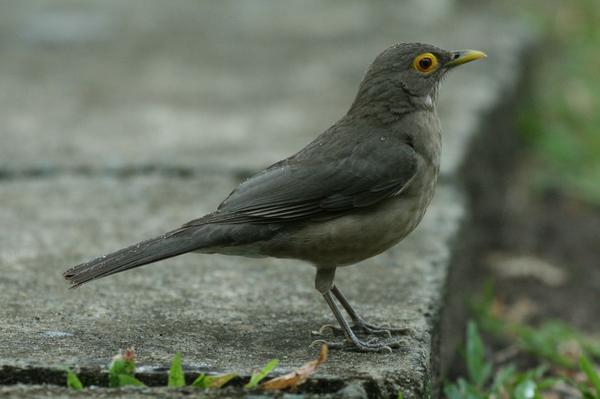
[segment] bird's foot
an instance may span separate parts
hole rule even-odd
[[[350,328],[356,333],[370,335],[387,335],[390,339],[393,334],[406,334],[410,330],[406,328],[397,328],[386,326],[380,326],[369,323],[362,319],[354,319],[354,325]],[[313,334],[318,335],[323,335],[327,329],[336,335],[344,335],[343,331],[340,327],[329,324],[325,324],[318,331]]]
[[[352,350],[360,352],[384,352],[393,353],[392,348],[398,348],[400,345],[400,341],[381,340],[381,341],[374,338],[366,341],[354,337],[354,339],[346,339],[339,341],[329,341],[322,339],[315,340],[310,345],[310,347],[326,344],[331,349],[337,349]]]

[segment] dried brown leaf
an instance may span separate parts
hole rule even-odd
[[[261,388],[268,391],[288,389],[293,390],[297,389],[297,387],[305,382],[310,375],[314,374],[321,364],[327,360],[328,356],[328,349],[327,345],[322,345],[318,359],[313,360],[307,363],[300,368],[292,372],[279,377],[274,378],[261,384]]]

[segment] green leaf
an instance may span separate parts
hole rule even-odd
[[[588,358],[584,354],[580,358],[579,364],[581,369],[586,375],[589,381],[596,391],[596,398],[600,398],[600,375],[596,371],[593,365]]]
[[[67,387],[68,387],[75,390],[81,390],[83,389],[83,385],[77,375],[69,369],[66,370],[67,374]]]
[[[237,376],[235,373],[230,373],[228,374],[221,375],[215,376],[206,376],[205,380],[208,388],[220,388]]]
[[[116,374],[120,374],[133,375],[135,371],[135,360],[126,360],[119,355],[114,358],[112,362],[110,367],[109,372],[112,372]]]
[[[191,385],[198,388],[208,388],[208,385],[206,381],[207,376],[203,373],[199,375],[198,376],[194,381],[193,381]]]
[[[118,381],[119,387],[128,386],[146,386],[141,381],[134,377],[130,375],[124,374],[119,374],[118,377]]]
[[[488,379],[492,371],[492,364],[485,361],[485,353],[483,343],[479,334],[476,323],[473,321],[469,321],[467,328],[467,334],[466,357],[467,369],[470,381],[478,387],[482,387]]]
[[[213,376],[208,376],[204,374],[201,374],[193,381],[192,386],[200,388],[220,388],[226,384],[231,380],[237,376],[237,375],[233,373],[228,374]]]
[[[479,388],[469,383],[465,380],[463,378],[459,378],[457,382],[458,383],[446,385],[444,388],[444,393],[448,399],[488,399],[488,396],[481,392]]]
[[[545,322],[540,328],[534,328],[522,325],[513,325],[512,330],[519,338],[519,344],[525,349],[533,354],[547,359],[551,362],[562,367],[572,369],[575,361],[561,353],[559,349],[563,343],[568,341],[581,342],[581,338],[577,332],[565,324],[557,321]]]
[[[172,361],[170,369],[168,373],[168,387],[181,387],[185,386],[185,377],[183,372],[182,363],[182,357],[180,352],[177,352],[175,356]]]
[[[568,383],[562,379],[558,378],[546,378],[537,382],[537,383],[539,390],[545,390],[553,388],[556,385],[561,382],[565,382],[566,385]]]
[[[133,372],[130,371],[130,367],[121,357],[116,357],[112,362],[109,371],[109,387],[117,387],[121,386],[119,378],[120,375],[129,375],[133,376]]]
[[[109,387],[118,387],[122,386],[122,380],[121,376],[123,375],[128,376],[133,378],[135,371],[135,355],[133,349],[129,349],[120,354],[114,357],[109,368]]]
[[[508,385],[509,381],[513,379],[516,373],[516,368],[512,365],[501,369],[495,374],[494,381],[492,385],[491,391],[497,394],[504,388]]]
[[[252,375],[250,381],[243,388],[249,389],[253,389],[257,387],[261,380],[265,378],[279,363],[278,359],[273,359],[268,362],[266,366],[258,373]]]
[[[513,392],[513,397],[516,399],[535,399],[538,395],[538,389],[536,383],[530,379],[526,379],[520,383],[516,386]]]
[[[462,399],[463,397],[457,385],[455,384],[449,384],[444,387],[444,393],[448,399]]]
[[[397,397],[397,399],[404,399],[404,396],[402,391],[399,391]]]

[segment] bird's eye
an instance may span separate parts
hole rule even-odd
[[[434,54],[430,53],[424,53],[419,55],[414,59],[413,63],[413,67],[418,71],[422,73],[427,74],[437,69],[438,63],[438,59]]]

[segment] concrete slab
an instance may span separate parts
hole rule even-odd
[[[124,388],[120,389],[108,388],[96,388],[92,390],[74,391],[67,388],[48,385],[13,385],[11,386],[0,386],[0,396],[4,399],[45,399],[49,398],[56,399],[77,398],[104,399],[108,398],[141,399],[158,397],[167,399],[200,398],[206,399],[211,398],[241,398],[262,399],[275,396],[271,394],[248,394],[241,390],[232,389],[208,390],[202,390],[191,388],[175,389],[151,387],[143,388]],[[333,394],[314,394],[306,393],[300,394],[284,393],[276,396],[283,399],[306,399],[317,398],[322,399],[340,397]],[[344,396],[348,398],[353,396]]]
[[[522,44],[520,25],[470,10],[455,10],[451,1],[378,2],[376,6],[357,0],[342,3],[295,0],[284,3],[264,1],[241,5],[236,1],[204,2],[178,0],[168,8],[159,0],[73,2],[28,0],[3,4],[0,16],[0,57],[4,62],[0,78],[0,115],[4,145],[0,146],[0,175],[61,173],[64,169],[84,171],[145,170],[158,167],[223,172],[234,170],[257,170],[296,151],[342,116],[351,102],[364,70],[381,50],[398,41],[425,41],[449,48],[483,48],[490,56],[490,62],[471,65],[449,79],[442,93],[441,109],[448,134],[443,169],[452,173],[460,163],[462,152],[476,124],[478,112],[491,106],[502,93],[502,86],[510,84],[518,60],[513,56]]]
[[[79,177],[62,177],[54,179],[6,182],[0,186],[1,226],[15,226],[1,231],[0,267],[3,271],[0,277],[1,326],[0,365],[19,369],[40,368],[59,370],[66,364],[89,369],[102,368],[120,348],[135,346],[144,369],[165,369],[176,351],[181,351],[190,370],[236,372],[246,376],[273,357],[282,360],[278,372],[289,371],[315,356],[316,350],[307,347],[314,338],[309,333],[332,320],[329,310],[313,287],[314,270],[301,262],[269,259],[251,259],[203,255],[187,255],[69,291],[61,277],[64,267],[176,226],[192,215],[199,215],[213,207],[216,199],[226,195],[233,183],[230,179],[170,179],[151,177],[131,179],[86,179]],[[337,281],[362,312],[375,322],[407,326],[414,332],[405,338],[405,344],[392,355],[333,352],[329,362],[319,371],[319,378],[342,381],[344,386],[354,381],[371,381],[397,389],[402,385],[421,391],[429,389],[422,385],[431,378],[432,339],[442,303],[443,287],[451,254],[451,240],[460,224],[464,209],[461,197],[451,187],[441,187],[431,210],[419,230],[395,249],[357,266],[341,269]]]

